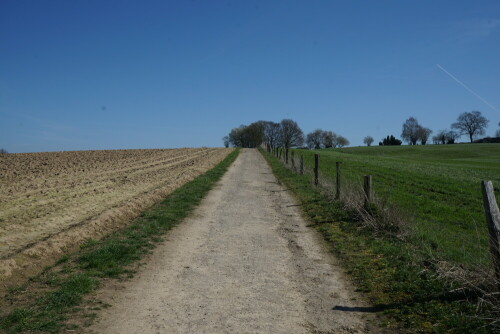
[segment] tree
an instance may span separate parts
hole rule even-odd
[[[434,136],[433,137],[433,143],[436,144],[446,144],[447,138],[447,130],[441,130]]]
[[[371,146],[371,144],[372,144],[374,140],[373,137],[369,136],[367,136],[363,139],[363,143],[367,145],[367,146]]]
[[[271,122],[265,122],[264,129],[264,136],[266,144],[270,149],[282,146],[281,143],[281,130],[280,125],[279,123]]]
[[[497,131],[496,129],[495,136],[496,137],[500,137],[500,129],[498,129]],[[500,127],[500,122],[498,124]]]
[[[324,132],[324,131],[320,129],[317,129],[312,132],[306,135],[306,142],[307,146],[311,149],[320,149],[323,142]]]
[[[454,144],[456,139],[460,136],[459,134],[454,131],[446,130],[439,130],[436,135],[432,137],[434,144]]]
[[[299,147],[303,145],[304,141],[304,136],[303,132],[300,128],[296,122],[290,119],[283,119],[280,124],[282,146],[286,148]]]
[[[396,138],[392,135],[390,135],[383,139],[383,141],[378,143],[381,146],[388,146],[401,145],[402,143],[402,141]]]
[[[402,131],[401,138],[406,141],[411,145],[416,145],[417,142],[419,138],[419,130],[420,126],[417,121],[418,120],[413,117],[411,117],[407,119],[403,125],[403,129]]]
[[[228,148],[229,146],[229,136],[225,136],[222,138],[224,145],[224,147]]]
[[[449,131],[447,131],[445,136],[446,140],[446,144],[454,144],[456,139],[458,139],[460,136],[461,135],[456,132],[451,130]]]
[[[228,136],[228,139],[230,144],[235,147],[246,147],[247,142],[245,132],[246,125],[241,125],[241,126],[237,128],[233,128],[230,132]]]
[[[419,139],[420,140],[422,145],[425,145],[427,142],[429,138],[432,131],[431,129],[420,126],[419,126],[417,130],[417,134]]]
[[[258,121],[250,124],[246,129],[247,134],[249,143],[249,147],[256,147],[260,145],[264,142],[264,126],[265,122],[263,121]]]
[[[458,130],[460,135],[468,135],[471,143],[473,142],[473,137],[476,136],[485,134],[485,129],[489,121],[481,115],[481,112],[477,111],[473,111],[471,112],[465,112],[459,115],[456,122],[451,125],[451,127]]]
[[[350,143],[345,137],[341,136],[337,136],[337,143],[338,147],[342,148],[343,147],[348,146]]]
[[[253,148],[261,145],[264,140],[264,126],[263,121],[259,121],[251,124],[247,126],[242,124],[240,127],[232,129],[228,137],[228,141],[232,146],[239,147]]]
[[[0,148],[0,154],[7,154],[8,152],[8,151],[2,148]]]
[[[323,146],[326,148],[331,148],[334,146],[334,142],[336,142],[337,135],[334,132],[330,131],[324,131],[322,140],[323,142]]]

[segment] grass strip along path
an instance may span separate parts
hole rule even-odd
[[[477,297],[465,290],[460,289],[453,292],[456,286],[439,278],[434,269],[427,253],[411,244],[390,235],[375,234],[365,228],[357,218],[355,213],[347,211],[341,202],[330,200],[320,187],[314,187],[311,174],[300,175],[285,167],[282,162],[270,154],[261,150],[277,178],[295,194],[305,215],[330,244],[332,249],[356,283],[359,290],[365,292],[377,311],[387,315],[386,326],[397,328],[398,332],[439,333],[486,333],[495,332],[499,328],[493,328],[488,321],[479,318],[488,316],[488,310],[480,309],[480,314],[476,313]]]
[[[10,333],[37,331],[54,333],[63,330],[74,330],[80,326],[90,325],[91,321],[95,316],[94,311],[107,306],[95,301],[90,301],[85,298],[92,291],[98,288],[102,281],[108,279],[118,279],[133,275],[130,266],[135,263],[152,250],[166,232],[179,223],[194,209],[235,160],[239,153],[237,148],[214,168],[176,190],[160,203],[147,210],[128,227],[99,241],[90,240],[84,244],[79,252],[62,257],[55,266],[48,268],[41,274],[25,285],[11,291],[4,303],[13,305],[9,314],[2,314],[0,320],[0,329]],[[73,319],[83,319],[76,323]]]

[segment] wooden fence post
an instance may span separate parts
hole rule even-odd
[[[287,147],[285,150],[285,163],[288,164],[288,156],[289,150]]]
[[[291,154],[291,159],[292,169],[295,170],[295,166],[294,155],[294,151],[292,151]]]
[[[491,181],[482,181],[483,200],[486,218],[490,237],[489,241],[490,245],[490,250],[492,257],[494,267],[498,285],[500,290],[500,212],[496,200],[493,186]]]
[[[369,204],[371,201],[372,193],[371,189],[372,185],[372,179],[371,175],[365,175],[364,178],[364,185],[365,201],[365,205]]]
[[[317,154],[315,154],[315,159],[314,176],[314,184],[317,185],[318,185],[318,180],[319,162],[319,155]]]
[[[300,160],[300,174],[303,175],[304,171],[304,160],[303,155],[301,155]]]
[[[340,193],[341,189],[340,182],[340,168],[341,162],[336,162],[336,196],[335,196],[338,201],[340,198]]]

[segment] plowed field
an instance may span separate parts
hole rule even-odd
[[[46,264],[48,258],[53,258],[89,238],[98,238],[118,228],[175,189],[213,167],[230,153],[231,149],[202,149],[137,150],[87,151],[17,154],[0,154],[0,282],[18,272],[28,273],[36,271],[37,265]]]

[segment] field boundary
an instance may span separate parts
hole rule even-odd
[[[138,267],[138,261],[152,250],[166,232],[181,222],[189,215],[235,160],[240,152],[237,148],[215,167],[175,190],[162,201],[144,212],[128,226],[98,241],[89,240],[81,246],[79,251],[64,255],[54,266],[47,268],[30,282],[9,291],[1,308],[0,328],[10,332],[40,331],[45,332],[57,332],[63,329],[72,330],[81,326],[89,325],[95,314],[95,310],[106,306],[94,300],[86,300],[86,296],[106,280],[111,279],[121,279],[133,275],[134,269]]]

